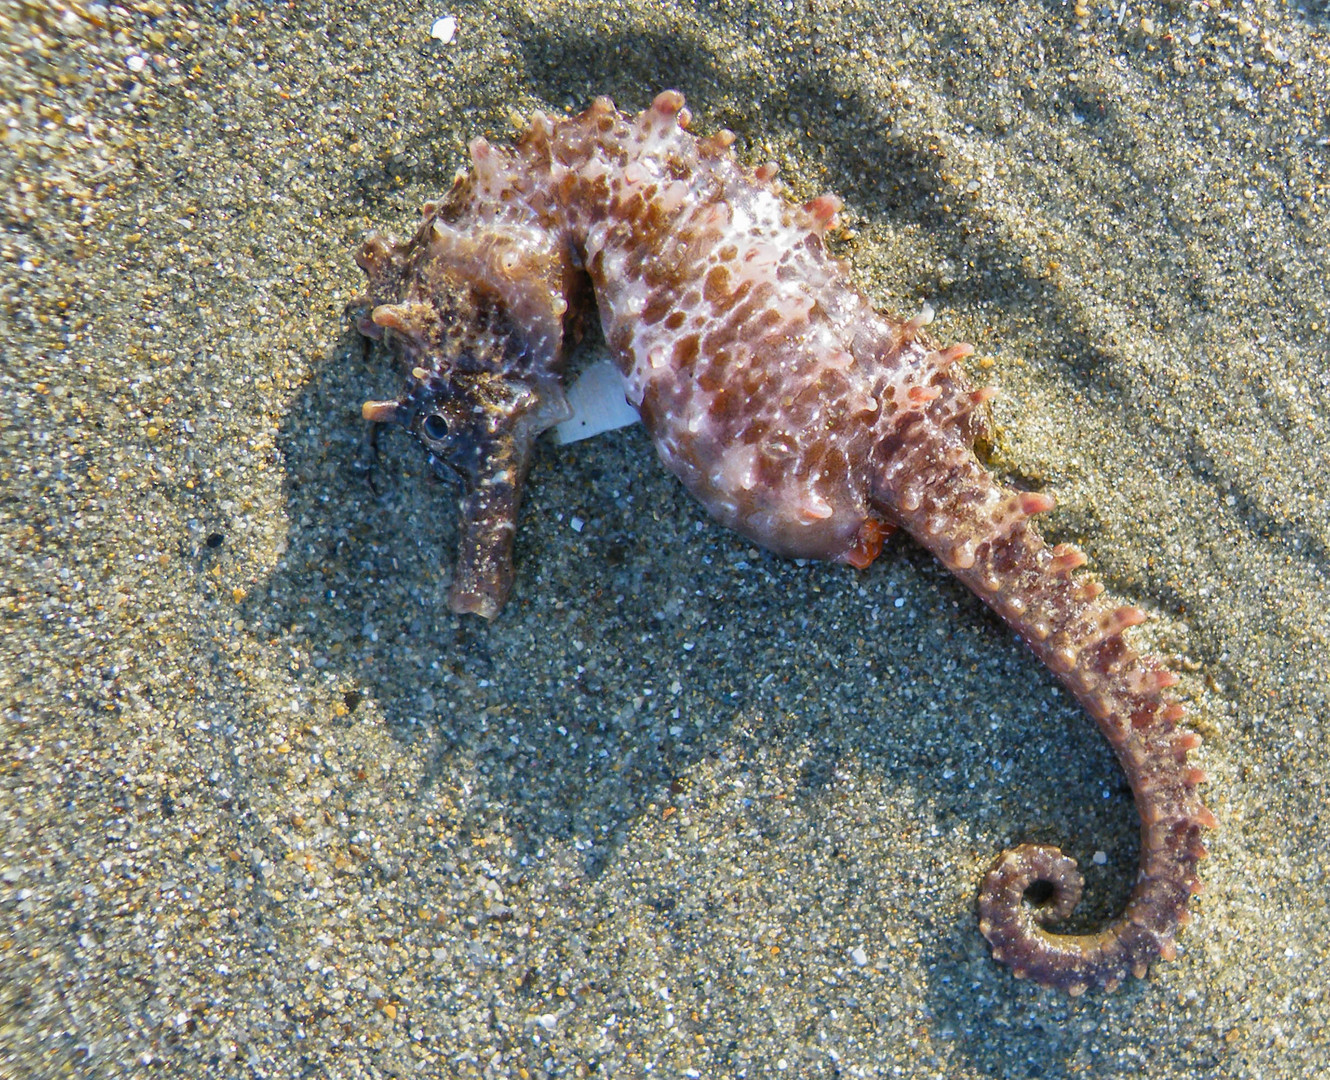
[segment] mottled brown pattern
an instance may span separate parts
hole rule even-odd
[[[1158,660],[1135,653],[1123,636],[1145,613],[1103,603],[1100,585],[1075,573],[1086,559],[1070,546],[1047,547],[1029,519],[1053,507],[1051,497],[1002,489],[974,457],[975,440],[986,438],[983,391],[971,391],[958,365],[970,348],[937,349],[922,335],[920,320],[902,322],[874,312],[822,244],[841,204],[831,195],[795,207],[773,188],[774,165],[746,171],[728,151],[734,136],[691,137],[681,95],[668,91],[635,118],[617,113],[605,98],[574,119],[538,117],[510,152],[474,141],[471,166],[404,245],[369,237],[358,257],[370,280],[357,325],[396,353],[411,381],[401,401],[366,403],[366,418],[405,426],[461,481],[461,543],[450,602],[454,610],[497,616],[512,584],[512,540],[521,488],[534,438],[568,414],[561,383],[564,356],[594,298],[612,353],[663,461],[720,521],[778,552],[868,566],[894,528],[904,527],[1008,623],[1075,695],[1112,744],[1134,790],[1142,835],[1140,873],[1125,913],[1096,935],[1056,935],[1045,929],[1071,912],[1082,888],[1074,863],[1053,848],[1022,845],[999,857],[978,894],[980,929],[1016,975],[1075,994],[1145,974],[1152,960],[1172,957],[1203,853],[1200,832],[1216,823],[1195,792],[1204,776],[1186,761],[1200,737],[1177,726],[1183,710],[1163,695],[1177,681]],[[1042,905],[1025,899],[1036,883],[1052,893]]]

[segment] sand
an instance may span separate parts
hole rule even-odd
[[[92,4],[0,4],[0,620],[0,1075],[12,1077],[1306,1077],[1330,1073],[1326,692],[1330,535],[1327,201],[1330,197],[1330,18],[1323,3],[1088,5],[1022,2],[603,4]],[[1002,847],[1029,837],[1062,844],[1087,870],[1082,928],[1119,911],[1135,871],[1135,816],[1112,754],[1047,673],[928,556],[897,539],[869,573],[777,560],[710,523],[659,466],[639,427],[541,451],[529,485],[513,602],[493,625],[445,609],[455,535],[454,497],[403,435],[385,435],[371,464],[358,403],[397,393],[397,375],[350,332],[342,309],[361,287],[351,254],[366,229],[410,230],[421,202],[445,189],[474,135],[506,140],[523,114],[579,108],[600,92],[638,109],[664,86],[685,91],[699,131],[732,128],[745,161],[776,160],[797,197],[834,189],[848,204],[842,250],[876,303],[903,313],[934,305],[938,338],[976,344],[971,371],[999,390],[994,468],[1059,498],[1046,532],[1084,547],[1109,590],[1153,615],[1136,634],[1178,669],[1220,827],[1178,958],[1114,994],[1071,999],[1018,982],[990,959],[972,910],[977,882]],[[441,15],[458,19],[449,43],[429,34]]]

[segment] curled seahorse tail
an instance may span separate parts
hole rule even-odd
[[[1005,489],[975,460],[962,438],[912,450],[912,482],[899,498],[887,491],[881,509],[918,539],[1010,625],[1067,686],[1109,740],[1130,782],[1141,824],[1139,876],[1123,915],[1095,934],[1055,934],[1046,927],[1067,917],[1079,898],[1082,884],[1075,862],[1054,848],[1024,844],[1000,855],[985,879],[978,895],[979,926],[999,959],[1018,976],[1077,995],[1095,986],[1113,990],[1130,974],[1143,978],[1153,960],[1173,958],[1175,933],[1186,922],[1188,900],[1199,888],[1196,865],[1206,855],[1200,834],[1217,823],[1196,792],[1205,775],[1187,761],[1188,753],[1201,742],[1198,734],[1178,727],[1184,709],[1163,694],[1178,681],[1156,658],[1140,655],[1125,641],[1124,632],[1147,618],[1139,608],[1110,606],[1101,599],[1102,585],[1073,573],[1086,559],[1068,545],[1047,546],[1028,519],[1054,507],[1049,496]]]
[[[1045,929],[1068,916],[1080,897],[1082,882],[1074,861],[1052,846],[1023,844],[1001,854],[980,886],[977,904],[981,931],[991,944],[995,958],[1007,964],[1016,976],[1078,995],[1095,986],[1113,990],[1129,975],[1144,977],[1154,959],[1174,959],[1176,933],[1188,919],[1187,902],[1200,888],[1196,865],[1206,854],[1200,831],[1216,825],[1214,817],[1201,803],[1195,787],[1205,780],[1200,770],[1186,765],[1187,752],[1199,743],[1199,735],[1175,729],[1182,707],[1157,700],[1151,703],[1127,702],[1095,720],[1110,740],[1131,782],[1141,823],[1141,852],[1137,882],[1123,914],[1095,934],[1061,935]],[[1122,653],[1135,661],[1118,669],[1123,679],[1154,683],[1158,669],[1122,645]],[[1098,711],[1108,705],[1112,692],[1100,689],[1090,702]],[[1148,696],[1128,690],[1121,698]]]

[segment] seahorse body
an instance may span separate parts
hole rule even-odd
[[[1204,850],[1200,832],[1216,823],[1195,790],[1205,777],[1186,760],[1200,737],[1177,726],[1183,710],[1162,695],[1176,680],[1158,660],[1135,653],[1122,632],[1146,618],[1139,609],[1105,605],[1099,584],[1074,574],[1086,558],[1071,546],[1047,546],[1028,519],[1054,506],[1049,496],[1002,488],[973,455],[989,393],[970,389],[958,364],[970,347],[936,348],[922,333],[921,320],[899,321],[875,312],[823,245],[841,203],[829,194],[795,206],[775,190],[775,166],[745,170],[729,151],[734,135],[691,136],[681,94],[666,91],[635,118],[619,113],[606,98],[572,119],[539,116],[512,151],[472,142],[472,164],[441,203],[428,205],[414,238],[400,245],[372,235],[356,257],[370,279],[358,326],[398,355],[411,378],[402,400],[365,404],[366,419],[405,425],[461,481],[461,538],[450,600],[453,610],[496,616],[512,584],[512,539],[523,478],[535,436],[568,414],[560,380],[565,355],[594,299],[613,356],[663,462],[718,520],[778,553],[869,565],[892,529],[905,528],[1005,620],[1075,695],[1109,739],[1131,783],[1141,824],[1140,873],[1125,913],[1096,935],[1054,935],[1043,927],[1067,916],[1081,895],[1075,863],[1054,848],[1022,845],[999,857],[977,898],[981,931],[1014,974],[1076,994],[1145,974],[1152,960],[1171,957]],[[1036,907],[1024,894],[1041,882],[1052,898]]]

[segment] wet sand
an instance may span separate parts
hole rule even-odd
[[[0,389],[0,1076],[323,1076],[1304,1077],[1330,1070],[1326,698],[1330,525],[1327,201],[1330,197],[1330,24],[1323,4],[1103,6],[1025,3],[601,5],[224,5],[205,13],[154,1],[125,8],[61,3],[0,6]],[[843,251],[874,301],[896,312],[935,306],[939,339],[975,343],[971,372],[999,389],[993,467],[1060,500],[1045,532],[1082,545],[1109,590],[1153,615],[1136,634],[1178,669],[1220,827],[1178,958],[1116,993],[1073,1000],[1017,982],[989,957],[972,912],[977,884],[997,851],[1024,838],[1060,843],[1087,872],[1079,929],[1120,911],[1136,868],[1135,813],[1109,749],[1045,671],[928,556],[897,539],[868,574],[777,560],[704,520],[634,428],[541,452],[529,484],[513,602],[493,625],[450,615],[444,606],[455,539],[453,496],[403,436],[385,436],[369,469],[359,402],[396,394],[397,376],[350,332],[342,309],[361,287],[351,254],[366,229],[410,230],[421,202],[446,188],[471,136],[510,139],[522,114],[580,108],[600,92],[635,110],[666,86],[686,93],[699,132],[731,127],[745,161],[776,160],[797,197],[834,189],[847,203]],[[429,31],[447,13],[459,20],[448,44]]]

